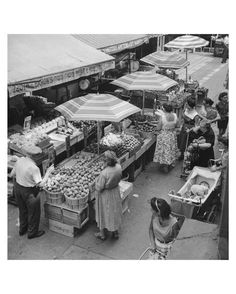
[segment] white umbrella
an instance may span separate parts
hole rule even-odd
[[[174,86],[179,84],[175,81],[163,75],[158,74],[152,71],[150,71],[144,72],[140,71],[123,76],[111,82],[111,84],[115,85],[130,91],[135,90],[142,90],[143,92],[143,113],[144,111],[145,90],[146,91],[150,90],[159,91],[165,91]]]
[[[188,49],[191,49],[203,47],[208,45],[209,43],[209,41],[207,41],[204,39],[197,36],[189,35],[185,35],[178,37],[164,45],[165,47],[170,48],[186,49],[186,60],[188,60],[188,56],[187,55]],[[188,74],[187,71],[187,66],[186,69],[186,82]]]

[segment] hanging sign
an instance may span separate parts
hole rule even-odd
[[[32,117],[31,116],[27,116],[24,120],[23,130],[26,131],[28,131],[30,129],[31,123],[31,119]]]

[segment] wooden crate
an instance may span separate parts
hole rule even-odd
[[[55,205],[47,203],[44,203],[44,209],[45,217],[49,219],[57,220],[58,221],[62,221],[62,209],[60,205]]]
[[[78,210],[74,210],[64,207],[63,206],[62,211],[63,223],[74,226],[74,227],[81,228],[86,224],[89,219],[89,209],[88,204],[84,209],[80,211]]]
[[[70,237],[75,237],[75,236],[77,232],[76,228],[73,227],[73,226],[65,224],[61,222],[54,220],[50,219],[48,220],[49,226],[49,230],[50,230],[57,233]]]
[[[118,158],[117,162],[121,165],[127,160],[128,160],[129,156],[129,152],[127,152],[124,154],[119,158]]]

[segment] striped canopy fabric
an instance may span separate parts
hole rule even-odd
[[[159,51],[157,51],[153,53],[148,55],[140,60],[148,64],[162,68],[180,69],[187,66],[191,63],[185,59],[179,52]]]
[[[184,35],[179,37],[178,37],[164,45],[165,47],[170,48],[179,48],[190,49],[202,47],[206,46],[210,43],[204,39],[197,36],[189,35]]]
[[[59,111],[61,114],[69,120],[70,120],[79,108],[80,106],[79,101],[80,103],[80,98],[74,98],[74,99],[67,101],[64,103],[56,107],[55,106],[55,110]]]
[[[141,111],[141,109],[135,106],[112,95],[108,94],[87,94],[87,95],[73,99],[55,108],[55,109],[59,111],[70,120],[74,121],[81,120],[91,120],[102,121],[119,122],[125,118],[137,112]]]
[[[152,71],[150,71],[144,72],[140,71],[138,72],[132,73],[121,77],[116,80],[112,81],[111,84],[118,86],[127,90],[141,90],[145,91],[146,90],[165,91],[174,86],[179,84],[175,81],[165,76],[156,73]]]

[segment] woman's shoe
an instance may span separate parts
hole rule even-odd
[[[96,238],[101,239],[99,240],[105,241],[106,240],[106,236],[103,235],[99,232],[94,234]]]
[[[112,238],[117,240],[118,238],[119,240],[119,235],[118,231],[114,231],[113,233],[112,231]]]

